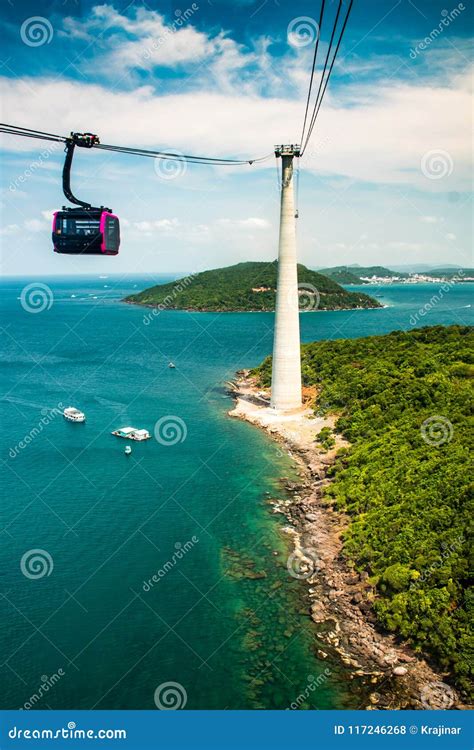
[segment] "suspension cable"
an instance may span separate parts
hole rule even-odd
[[[306,104],[303,126],[299,142],[301,145],[304,141],[304,136],[312,90],[313,81],[317,58],[318,49],[322,31],[323,15],[324,17],[325,0],[322,0],[321,5],[318,29],[313,59],[309,86]]]
[[[331,40],[329,45],[325,63],[319,86],[314,108],[305,142],[302,145],[301,155],[303,155],[311,137],[321,106],[329,81],[348,21],[353,4],[353,0],[350,0],[349,4],[342,26],[336,46],[327,75],[323,84],[324,75],[335,35],[343,0],[339,0],[339,4],[331,36]]]
[[[221,157],[211,157],[183,154],[179,151],[174,152],[157,150],[152,150],[123,146],[96,143],[91,147],[93,148],[139,156],[143,156],[161,159],[171,159],[199,164],[206,164],[216,166],[232,166],[250,165],[265,161],[274,155],[270,154],[252,159],[233,159]],[[27,128],[0,123],[0,131],[7,134],[67,143],[67,137]]]

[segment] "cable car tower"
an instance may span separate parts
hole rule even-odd
[[[294,158],[300,156],[300,145],[282,145],[275,147],[275,156],[281,159],[282,169],[278,269],[272,371],[271,408],[283,412],[290,412],[301,409],[302,404],[298,282],[297,271],[295,208],[293,180],[294,171],[293,166]]]

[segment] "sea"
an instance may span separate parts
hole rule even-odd
[[[258,365],[272,350],[273,314],[200,313],[164,310],[158,313],[122,302],[123,296],[151,285],[150,277],[78,276],[69,278],[9,278],[1,283],[2,344],[0,382],[2,482],[0,568],[0,661],[2,677],[2,708],[45,709],[286,709],[364,708],[367,701],[363,686],[351,679],[346,666],[317,652],[325,649],[308,614],[305,583],[291,576],[287,566],[290,547],[283,517],[272,512],[272,500],[285,498],[284,482],[296,476],[291,457],[257,428],[227,416],[233,404],[225,385],[238,369]],[[382,309],[302,313],[302,341],[359,337],[433,324],[474,324],[471,283],[452,285],[444,292],[437,283],[362,287],[385,305]],[[125,426],[147,429],[153,438],[142,442],[124,441],[110,432]],[[86,413],[85,424],[66,422],[61,412],[72,405]],[[124,455],[125,444],[131,444],[132,455]],[[170,280],[156,276],[154,284]]]

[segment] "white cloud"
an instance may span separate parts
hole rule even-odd
[[[47,222],[36,219],[32,219],[24,221],[24,226],[27,231],[34,232],[41,232],[45,230],[48,226]]]
[[[9,224],[4,227],[0,228],[0,234],[5,235],[3,236],[8,236],[16,234],[20,232],[20,226],[16,224]]]
[[[271,153],[274,144],[293,137],[301,128],[302,102],[245,94],[203,90],[156,96],[150,86],[127,92],[117,92],[96,84],[34,78],[35,95],[31,96],[30,80],[1,78],[0,91],[8,120],[28,126],[36,126],[51,132],[77,130],[98,132],[104,142],[146,147],[175,148],[186,153],[248,157]],[[328,98],[303,162],[304,167],[317,173],[380,183],[412,184],[428,192],[469,189],[470,149],[470,96],[467,78],[456,77],[449,88],[392,82],[389,86],[378,88],[376,97],[369,98],[369,89],[348,85],[351,94],[358,95],[360,102],[346,106],[343,102]],[[422,173],[420,162],[427,152],[439,150],[449,153],[453,170],[442,179],[429,179]],[[24,150],[32,146],[24,139],[5,137],[1,140],[10,150]],[[237,168],[256,171],[259,165]],[[48,105],[55,101],[54,110]]]
[[[270,222],[265,219],[256,217],[251,217],[244,219],[237,219],[223,218],[216,221],[217,225],[227,228],[246,229],[266,229],[270,227]]]
[[[140,232],[151,233],[155,230],[167,231],[171,231],[179,226],[179,222],[177,218],[171,219],[164,219],[153,221],[141,221],[133,223],[133,227]]]
[[[423,223],[431,224],[435,224],[444,220],[442,219],[444,218],[428,215],[424,216],[421,216],[420,219]]]

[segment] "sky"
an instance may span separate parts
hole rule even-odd
[[[0,95],[3,122],[65,135],[72,131],[97,133],[103,142],[209,156],[248,158],[270,155],[268,161],[250,166],[210,167],[81,149],[76,155],[72,175],[73,191],[84,200],[113,208],[121,219],[122,243],[118,257],[72,257],[53,254],[51,244],[51,215],[66,202],[61,189],[63,145],[1,135],[0,235],[4,275],[90,273],[188,273],[248,260],[272,260],[278,255],[279,181],[273,145],[299,142],[321,3],[302,0],[162,0],[96,2],[85,0],[3,0],[1,11]],[[298,172],[298,260],[312,268],[346,264],[377,265],[429,264],[472,266],[471,111],[473,0],[356,0],[317,122]],[[317,66],[320,74],[339,0],[327,0]]]

